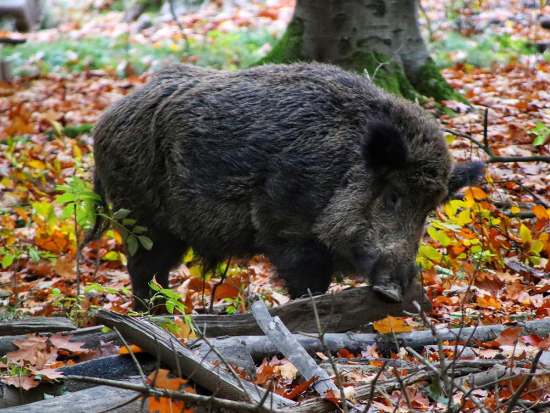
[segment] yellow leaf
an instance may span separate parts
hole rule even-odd
[[[463,226],[472,222],[471,214],[469,210],[465,210],[461,212],[460,213],[457,218],[457,224],[461,226]]]
[[[521,209],[517,206],[515,205],[511,207],[511,213],[514,214],[519,214],[520,210]]]
[[[54,120],[50,120],[50,122],[52,125],[57,135],[57,136],[61,137],[63,136],[62,127],[60,123]]]
[[[32,168],[43,170],[46,169],[46,165],[42,162],[38,160],[32,160],[28,162],[28,166]]]
[[[522,224],[519,231],[521,240],[524,242],[522,243],[530,243],[532,240],[532,236],[530,230],[523,224]]]
[[[544,243],[539,240],[534,240],[532,243],[530,251],[534,253],[540,253],[544,247]]]
[[[75,158],[82,158],[82,153],[80,149],[76,143],[75,141],[72,146],[73,152]]]

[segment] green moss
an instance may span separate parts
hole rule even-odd
[[[62,129],[62,132],[64,136],[75,139],[76,138],[83,134],[90,133],[92,129],[93,125],[89,123],[85,123],[78,126],[68,126]],[[58,136],[57,132],[53,129],[44,132],[44,134],[48,136],[51,140],[54,136]]]
[[[468,104],[467,99],[455,90],[448,84],[439,71],[432,59],[429,59],[424,66],[408,77],[411,83],[417,91],[426,96],[432,97],[439,102],[445,100],[458,100]]]
[[[348,70],[357,72],[364,75],[365,69],[370,77],[374,77],[374,83],[383,88],[387,91],[406,98],[410,100],[414,100],[421,97],[415,90],[405,75],[401,67],[397,62],[389,61],[388,57],[382,54],[375,52],[370,53],[360,52],[355,52],[351,55],[337,64]],[[389,62],[386,64],[381,65],[381,62]]]
[[[304,60],[302,54],[302,48],[304,29],[304,22],[298,18],[293,18],[289,24],[283,36],[273,48],[270,53],[252,65],[255,66],[271,63],[280,64],[291,63]]]

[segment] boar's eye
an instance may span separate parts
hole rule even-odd
[[[390,191],[386,196],[384,202],[386,207],[393,210],[397,209],[399,201],[399,196],[397,192],[393,191]]]

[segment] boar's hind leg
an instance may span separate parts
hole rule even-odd
[[[169,236],[155,236],[153,240],[153,245],[151,249],[147,250],[140,245],[134,255],[128,257],[128,268],[132,284],[132,288],[134,297],[134,309],[142,311],[147,309],[142,301],[150,298],[150,291],[149,282],[155,277],[156,281],[165,288],[168,288],[168,283],[169,271],[180,264],[186,249],[186,245],[179,240]]]
[[[308,289],[313,293],[325,293],[331,283],[334,270],[331,256],[328,250],[322,246],[315,244],[296,244],[292,243],[279,246],[273,249],[267,254],[275,266],[279,277],[284,280],[289,293],[292,298],[297,298],[308,294]]]

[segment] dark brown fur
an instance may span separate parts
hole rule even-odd
[[[128,261],[135,296],[148,298],[148,283],[154,275],[166,287],[169,269],[181,262],[182,255],[190,246],[211,265],[229,257],[247,257],[260,252],[269,257],[294,298],[310,290],[325,293],[335,271],[345,271],[368,277],[387,298],[397,300],[415,274],[415,258],[427,213],[449,196],[449,185],[453,192],[481,174],[482,164],[465,164],[452,176],[452,160],[438,123],[417,105],[384,92],[365,78],[328,65],[268,65],[235,72],[221,72],[183,65],[168,67],[141,89],[110,106],[94,127],[97,190],[103,188],[115,211],[121,208],[129,209],[154,243],[151,252],[141,248]]]

